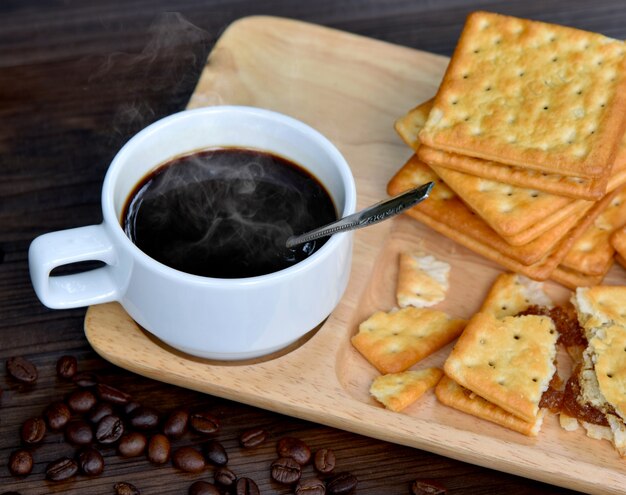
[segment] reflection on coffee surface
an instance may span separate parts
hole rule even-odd
[[[202,276],[224,278],[252,277],[274,272],[290,266],[308,257],[328,240],[320,239],[287,250],[284,243],[290,235],[303,233],[336,220],[337,214],[329,194],[316,178],[298,165],[284,158],[261,151],[233,148],[220,148],[187,155],[169,161],[142,179],[128,198],[122,217],[123,228],[130,239],[145,253],[159,262],[181,271]]]

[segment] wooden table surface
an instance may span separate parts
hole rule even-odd
[[[253,14],[274,15],[304,20],[415,48],[450,56],[468,11],[482,9],[571,25],[626,39],[626,5],[620,0],[479,2],[399,0],[303,1],[203,0],[107,0],[5,0],[0,3],[0,361],[19,354],[32,360],[40,370],[37,383],[27,386],[14,381],[2,367],[0,373],[0,493],[13,490],[23,494],[70,493],[109,494],[117,481],[130,481],[145,494],[184,494],[195,479],[212,480],[212,467],[199,474],[184,474],[170,465],[155,467],[144,456],[122,460],[112,447],[102,449],[106,464],[104,473],[92,479],[81,475],[68,482],[56,483],[45,481],[45,465],[62,456],[73,456],[76,449],[64,442],[61,433],[49,433],[33,451],[34,471],[24,479],[11,476],[7,466],[10,453],[21,446],[19,431],[24,420],[41,414],[48,403],[62,399],[77,387],[56,377],[55,367],[58,357],[69,353],[78,359],[80,371],[96,372],[101,380],[131,394],[138,401],[165,414],[177,407],[205,407],[221,420],[218,436],[230,455],[229,467],[238,475],[253,478],[264,493],[293,493],[269,479],[270,464],[276,457],[276,441],[283,436],[295,436],[307,442],[312,449],[331,448],[337,455],[337,470],[356,474],[359,494],[407,494],[414,479],[435,479],[453,494],[562,494],[574,492],[438,456],[427,452],[391,444],[153,381],[118,368],[101,359],[90,347],[83,334],[84,309],[53,311],[42,306],[33,292],[28,274],[27,250],[32,239],[42,233],[101,222],[100,191],[104,174],[114,154],[129,137],[156,119],[184,108],[212,45],[231,21]],[[271,437],[253,451],[239,448],[238,435],[251,426],[264,427]],[[197,445],[203,438],[189,434],[175,445]]]

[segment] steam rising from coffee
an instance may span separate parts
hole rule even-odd
[[[326,241],[319,240],[291,249],[285,247],[286,238],[295,233],[302,233],[330,222],[336,219],[335,208],[328,194],[317,180],[298,166],[279,157],[256,151],[226,148],[198,153],[177,159],[164,166],[141,183],[128,205],[125,215],[125,229],[130,238],[147,254],[167,265],[185,272],[208,276],[226,278],[254,276],[273,272],[291,265],[305,258]]]
[[[200,73],[205,64],[210,47],[214,40],[208,32],[193,24],[176,12],[167,12],[157,15],[147,31],[147,40],[139,52],[115,52],[107,54],[91,76],[90,82],[109,79],[108,84],[115,84],[118,77],[128,96],[126,100],[115,108],[115,114],[113,118],[111,138],[115,139],[119,136],[127,138],[161,117],[183,109],[188,98],[196,84]]]

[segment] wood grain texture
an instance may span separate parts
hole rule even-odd
[[[117,304],[91,307],[85,319],[86,336],[99,354],[117,365],[155,379],[343,429],[567,487],[573,487],[594,493],[626,493],[626,475],[622,461],[607,442],[591,441],[580,431],[572,434],[562,431],[555,416],[548,418],[538,439],[530,439],[439,405],[431,393],[400,414],[382,409],[367,393],[376,371],[348,344],[361,321],[376,310],[394,307],[395,271],[400,250],[421,248],[452,265],[451,291],[439,307],[459,317],[470,317],[477,309],[500,268],[405,217],[356,232],[351,282],[338,308],[310,340],[286,354],[250,363],[221,363],[192,358],[172,350],[139,329]],[[431,96],[446,66],[445,58],[290,20],[253,16],[236,22],[224,33],[212,51],[189,105],[242,104],[272,109],[297,117],[327,135],[347,157],[357,183],[360,207],[385,198],[385,185],[410,152],[393,131],[393,121],[409,108]],[[449,350],[449,346],[418,366],[441,366]],[[567,299],[570,292],[552,283],[548,288],[556,301]],[[622,268],[615,268],[607,280],[615,284],[626,281]]]
[[[55,377],[54,364],[65,353],[77,355],[80,369],[98,372],[104,380],[133,394],[140,402],[166,412],[180,404],[209,407],[223,420],[219,437],[228,448],[231,468],[258,481],[263,493],[289,494],[293,491],[269,480],[269,465],[275,458],[275,440],[284,435],[295,435],[307,441],[313,448],[330,447],[338,454],[338,468],[355,473],[359,479],[358,494],[406,494],[414,478],[433,478],[446,485],[450,494],[566,494],[572,491],[443,457],[426,451],[377,440],[149,379],[117,367],[100,358],[90,347],[83,332],[84,309],[51,312],[38,302],[30,284],[27,261],[28,244],[40,233],[101,222],[100,191],[104,174],[112,157],[128,138],[154,120],[184,108],[196,84],[210,49],[232,21],[248,15],[275,15],[304,20],[393,43],[450,56],[467,13],[477,8],[565,24],[626,39],[626,7],[621,0],[546,0],[541,2],[486,0],[477,3],[454,0],[321,0],[313,2],[236,0],[5,0],[0,3],[0,362],[15,354],[27,355],[39,366],[40,378],[34,387],[24,387],[9,379],[0,366],[0,386],[4,391],[0,400],[0,492],[16,490],[24,494],[111,494],[116,481],[129,480],[145,493],[184,494],[194,479],[212,479],[212,469],[195,476],[182,474],[170,466],[152,467],[145,458],[121,460],[111,448],[103,451],[107,465],[104,474],[94,479],[81,478],[56,485],[44,481],[45,464],[63,455],[73,455],[75,449],[65,445],[60,434],[50,434],[35,452],[35,468],[29,477],[17,480],[7,472],[8,454],[20,445],[17,431],[24,420],[40,413],[49,402],[60,399],[75,388]],[[236,438],[242,430],[257,423],[271,431],[270,442],[250,452],[239,449]],[[364,275],[355,280],[364,287],[358,311],[365,313],[387,295],[372,285],[365,289],[369,276]],[[394,272],[383,262],[374,269],[391,278]],[[362,389],[357,381],[346,386],[357,398]],[[188,436],[178,444],[198,444],[202,439]],[[390,251],[384,248],[377,259],[383,260]],[[405,241],[393,236],[392,247]]]

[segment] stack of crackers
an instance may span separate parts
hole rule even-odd
[[[409,211],[410,215],[457,242],[515,272],[537,280],[553,279],[571,288],[598,284],[612,265],[615,252],[610,235],[626,224],[626,165],[626,46],[623,42],[581,30],[478,11],[469,16],[453,56],[434,99],[422,103],[396,122],[396,130],[415,153],[387,186],[391,195],[431,180],[438,182],[429,199]]]

